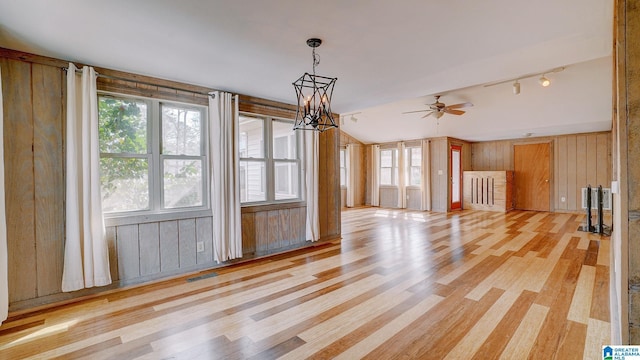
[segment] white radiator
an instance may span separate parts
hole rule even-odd
[[[602,188],[603,198],[603,210],[612,210],[612,196],[610,188]],[[592,192],[591,197],[591,209],[597,210],[598,206],[598,196],[597,198],[598,191],[598,187],[591,188]],[[587,188],[582,188],[582,199],[581,203],[582,209],[587,209]]]

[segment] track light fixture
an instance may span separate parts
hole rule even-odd
[[[550,79],[546,77],[546,74],[550,74],[557,73],[562,71],[567,67],[559,67],[543,72],[545,73],[535,73],[522,75],[518,77],[493,83],[485,84],[484,87],[489,87],[501,84],[508,83],[512,83],[512,90],[515,95],[519,94],[521,89],[519,81],[530,78],[540,76],[539,81],[540,85],[544,87],[548,87],[551,83]]]
[[[550,80],[547,78],[546,78],[545,74],[544,74],[540,77],[539,82],[543,87],[548,87],[550,84]]]

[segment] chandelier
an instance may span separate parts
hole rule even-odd
[[[312,38],[307,40],[307,45],[312,48],[313,62],[313,74],[306,73],[296,80],[293,84],[295,88],[297,97],[297,111],[295,121],[294,130],[313,130],[321,132],[333,128],[337,128],[331,109],[331,99],[334,86],[337,78],[328,77],[316,75],[316,67],[319,63],[319,57],[314,50],[321,45],[322,41],[317,38]]]

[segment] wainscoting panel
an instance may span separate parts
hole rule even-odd
[[[394,187],[380,187],[380,207],[393,208],[398,208],[398,192],[399,194],[398,188]]]
[[[243,253],[246,255],[255,255],[259,256],[301,246],[306,243],[306,205],[302,202],[290,203],[258,206],[242,208],[242,221]]]
[[[161,265],[161,272],[173,271],[180,268],[178,245],[178,241],[176,241],[178,237],[178,221],[166,221],[160,223],[160,243]]]
[[[406,190],[407,200],[406,205],[407,209],[420,210],[421,210],[422,202],[422,192],[420,188],[411,188],[407,187]]]

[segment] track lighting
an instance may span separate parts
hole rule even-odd
[[[520,94],[520,83],[516,80],[513,85],[513,93],[516,95]]]
[[[550,80],[547,78],[546,78],[544,74],[540,77],[539,82],[543,87],[546,87],[550,85]]]
[[[546,77],[546,74],[552,74],[557,73],[562,71],[567,67],[559,67],[554,69],[548,70],[542,73],[534,73],[522,75],[515,78],[505,80],[493,83],[485,84],[484,87],[489,87],[507,83],[512,83],[512,90],[515,95],[519,94],[521,89],[520,82],[518,81],[540,76],[539,81],[540,85],[544,87],[548,87],[551,83],[550,79]]]

